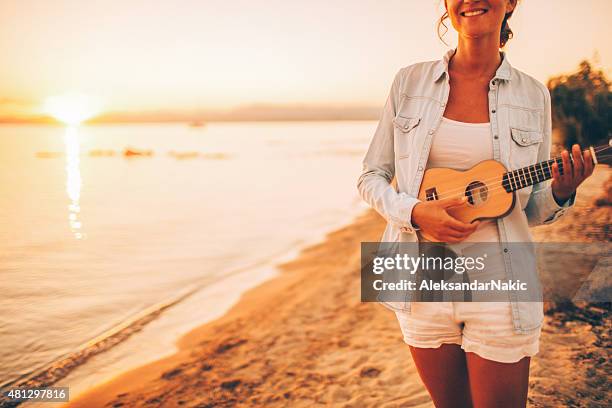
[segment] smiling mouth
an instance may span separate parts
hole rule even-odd
[[[470,10],[461,12],[460,15],[462,15],[464,17],[472,17],[482,15],[484,14],[489,10],[485,9],[476,9],[474,10]]]

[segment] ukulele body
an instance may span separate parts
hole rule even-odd
[[[466,223],[481,219],[491,219],[505,216],[511,212],[515,203],[515,193],[506,191],[502,185],[503,176],[508,171],[504,165],[494,160],[486,160],[479,163],[470,169],[461,171],[445,168],[431,168],[425,171],[419,192],[418,198],[423,201],[439,200],[449,197],[458,197],[467,196],[468,200],[465,204],[450,208],[446,211],[454,217]]]

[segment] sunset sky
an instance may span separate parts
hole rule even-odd
[[[0,0],[0,117],[21,116],[42,113],[44,101],[54,95],[76,92],[95,98],[107,112],[172,111],[207,109],[223,110],[256,103],[356,106],[381,106],[394,74],[401,67],[418,61],[439,58],[446,48],[436,37],[435,26],[444,2],[436,0],[234,0],[120,1]],[[573,70],[580,60],[599,54],[599,64],[609,75],[612,64],[611,30],[612,0],[522,0],[511,22],[515,35],[507,48],[511,63],[542,81],[553,75]],[[449,32],[446,37],[451,45],[455,42],[455,32]]]

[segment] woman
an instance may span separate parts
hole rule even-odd
[[[562,176],[555,162],[552,182],[542,182],[517,192],[517,201],[510,214],[500,219],[463,223],[446,212],[449,207],[466,204],[460,197],[454,197],[422,202],[416,198],[424,172],[428,167],[446,167],[464,170],[483,160],[496,159],[512,170],[551,158],[551,117],[550,94],[545,86],[511,66],[504,52],[499,51],[512,36],[508,23],[517,5],[517,0],[445,0],[446,12],[440,22],[449,18],[459,35],[457,48],[448,52],[442,60],[411,65],[400,70],[396,75],[379,124],[363,163],[363,170],[358,185],[361,196],[388,221],[382,242],[417,242],[422,233],[446,243],[481,242],[501,242],[498,267],[512,276],[512,265],[520,265],[520,261],[503,243],[532,241],[529,226],[554,222],[573,205],[577,186],[594,171],[590,152],[582,153],[578,144],[572,147],[572,163],[567,151],[562,152],[564,171]],[[395,312],[419,373],[437,407],[517,407],[526,405],[530,357],[537,353],[543,315],[542,302],[520,302],[515,299],[507,302],[474,303],[444,302],[432,303],[406,302],[402,307],[386,302]],[[390,184],[395,176],[396,188]]]

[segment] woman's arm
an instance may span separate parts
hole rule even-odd
[[[559,205],[553,193],[550,180],[535,184],[530,195],[525,211],[530,226],[534,226],[542,224],[548,224],[555,221],[574,205],[576,193],[575,191],[566,200],[563,205]],[[543,134],[543,141],[540,147],[537,161],[540,162],[550,159],[552,131],[551,100],[549,90],[542,85],[541,87],[545,100],[545,108]]]
[[[363,161],[363,171],[358,181],[357,186],[361,197],[390,223],[394,224],[403,232],[413,232],[419,228],[441,242],[459,242],[475,231],[479,223],[464,223],[450,216],[446,210],[452,206],[465,204],[460,197],[456,197],[437,201],[423,202],[417,198],[402,192],[398,192],[392,187],[391,183],[395,175],[394,130],[393,120],[396,115],[397,102],[399,98],[399,83],[401,75],[401,69],[395,77],[380,120],[367,153]]]
[[[395,165],[393,120],[396,115],[396,110],[399,97],[399,83],[402,71],[401,69],[395,76],[379,122],[363,162],[363,170],[358,180],[357,187],[361,197],[365,201],[388,221],[408,232],[413,232],[417,228],[411,224],[412,209],[421,200],[402,192],[397,192],[391,183],[395,175]]]

